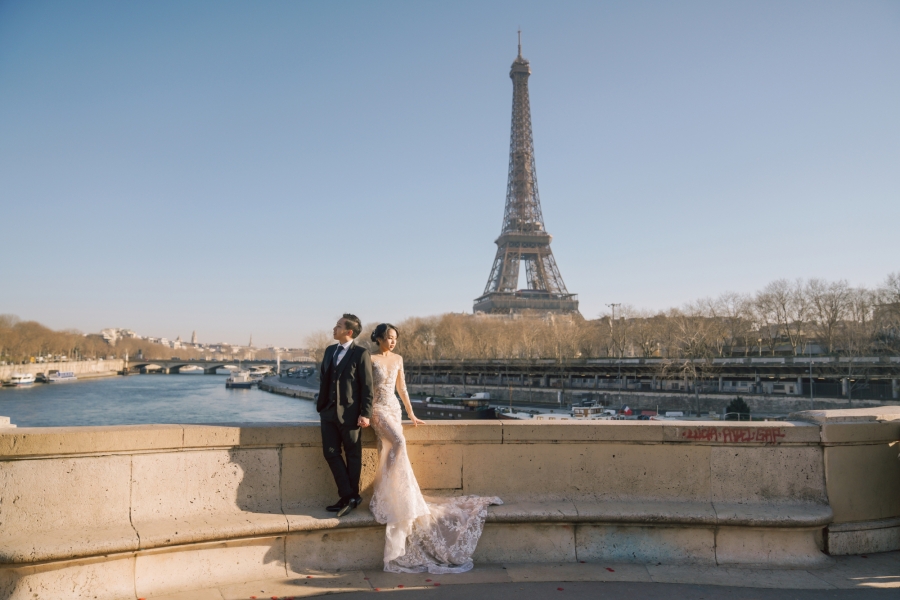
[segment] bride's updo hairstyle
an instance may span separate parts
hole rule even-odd
[[[388,330],[394,330],[397,335],[399,341],[400,334],[399,329],[395,326],[389,323],[380,323],[371,334],[371,341],[377,344],[380,340],[385,339],[388,334]]]

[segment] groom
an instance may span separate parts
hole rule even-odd
[[[320,370],[320,389],[317,401],[317,410],[320,415],[323,452],[338,488],[340,500],[326,509],[342,517],[360,504],[359,486],[362,464],[361,428],[368,427],[372,415],[374,394],[371,356],[366,349],[356,344],[354,340],[361,332],[361,322],[354,314],[344,314],[333,328],[333,337],[338,343],[328,347],[325,351]],[[346,462],[341,454],[342,447]]]

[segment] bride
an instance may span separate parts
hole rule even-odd
[[[396,389],[414,426],[426,423],[414,416],[405,384],[402,357],[393,353],[400,332],[392,324],[379,324],[370,337],[379,349],[371,354],[375,392],[371,424],[378,438],[378,463],[370,509],[377,522],[387,525],[384,553],[384,571],[400,573],[417,573],[427,571],[434,574],[459,573],[473,569],[472,556],[482,532],[488,504],[503,504],[499,498],[471,496],[447,498],[423,498],[410,463],[403,434],[401,408],[395,396]]]

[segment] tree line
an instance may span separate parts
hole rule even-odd
[[[727,292],[715,298],[705,298],[668,310],[650,311],[619,305],[614,316],[608,312],[590,320],[577,315],[564,315],[503,317],[452,313],[429,317],[412,317],[396,324],[402,330],[398,350],[409,362],[428,362],[437,360],[540,359],[567,360],[581,358],[660,357],[682,365],[704,358],[817,354],[857,356],[900,353],[900,272],[891,274],[876,288],[855,287],[842,280],[775,280],[754,294]],[[312,354],[320,361],[324,348],[333,342],[329,333],[317,332],[305,340]],[[359,342],[366,345],[376,322],[365,326]]]
[[[766,356],[816,354],[855,356],[900,353],[900,272],[888,275],[882,284],[873,288],[850,286],[845,280],[775,280],[754,294],[727,293],[658,312],[627,306],[617,307],[615,317],[609,312],[592,319],[568,315],[502,317],[452,313],[427,317],[413,317],[396,324],[402,332],[398,350],[410,363],[440,360],[549,359],[560,361],[582,358],[660,357],[684,367],[695,359],[742,356]],[[54,331],[35,321],[23,321],[12,315],[0,315],[0,361],[19,363],[40,356],[65,356],[70,359],[136,356],[140,350],[146,359],[202,358],[210,352],[187,347],[176,350],[144,340],[122,337],[112,346],[98,334],[83,334],[75,330]],[[321,330],[307,337],[306,345],[317,361],[332,340],[330,334]],[[369,336],[377,321],[365,326],[359,342],[370,346]],[[256,350],[257,359],[268,352]]]
[[[0,362],[19,364],[43,357],[49,362],[58,357],[63,357],[67,360],[94,359],[124,359],[127,355],[132,362],[140,355],[146,360],[168,360],[175,356],[183,360],[212,358],[218,360],[237,361],[241,359],[276,360],[276,352],[267,348],[255,348],[250,352],[242,348],[235,354],[230,347],[225,347],[223,352],[186,346],[176,349],[144,339],[120,337],[112,344],[98,334],[85,334],[76,330],[53,330],[35,321],[25,321],[13,315],[0,315]],[[281,360],[295,360],[303,356],[302,352],[281,353]]]
[[[133,359],[140,351],[147,359],[169,359],[174,353],[183,358],[200,358],[205,354],[199,350],[187,348],[175,350],[165,346],[134,338],[120,338],[111,346],[100,334],[85,334],[73,329],[56,331],[49,328],[35,321],[24,321],[13,315],[0,315],[0,361],[10,363],[30,362],[33,358],[46,357],[48,362],[57,357],[64,357],[68,360],[107,358],[123,358],[127,355]]]

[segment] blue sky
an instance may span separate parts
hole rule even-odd
[[[532,62],[531,103],[542,211],[563,278],[589,319],[615,301],[659,310],[726,291],[753,292],[776,278],[819,277],[872,286],[900,267],[900,2],[877,2],[49,2],[3,1],[0,8],[0,311],[61,328],[130,327],[146,335],[244,342],[252,332],[256,344],[301,345],[307,332],[328,328],[342,311],[354,311],[366,322],[471,310],[489,275],[505,199],[511,101],[510,65],[516,54],[516,29],[523,29],[523,54]]]

